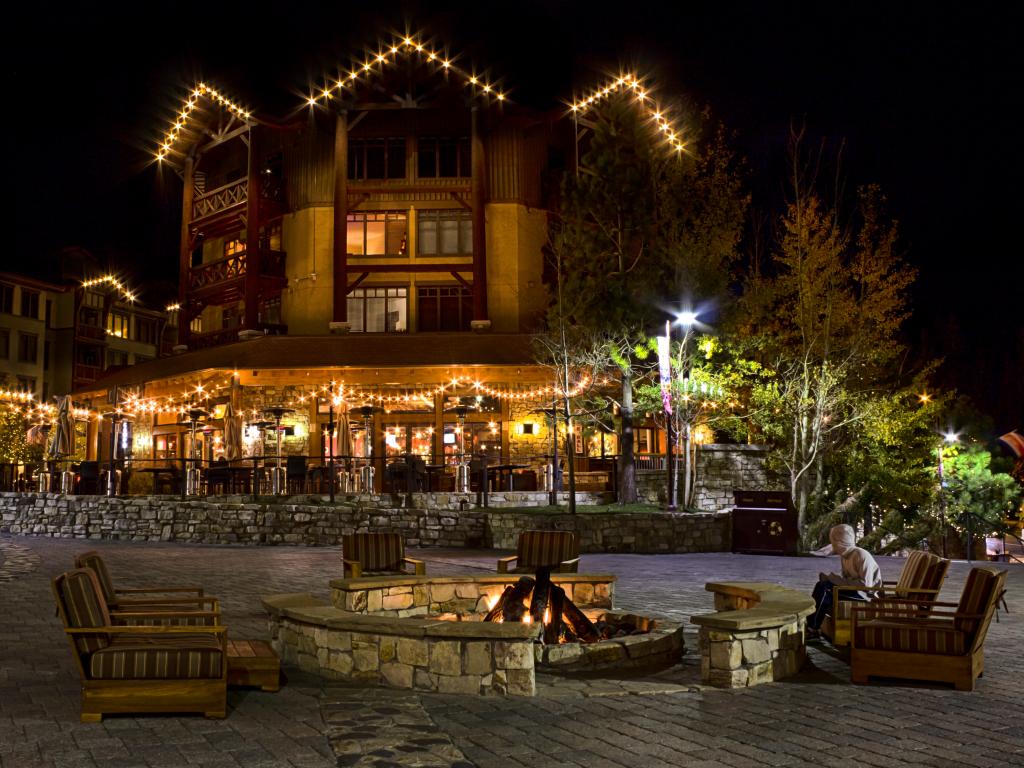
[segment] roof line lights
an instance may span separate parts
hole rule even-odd
[[[507,98],[507,94],[485,76],[458,66],[455,62],[455,57],[449,57],[443,52],[423,42],[416,36],[406,36],[393,39],[390,45],[380,47],[376,53],[368,51],[362,61],[357,61],[356,66],[339,79],[329,83],[317,93],[311,94],[306,103],[311,107],[324,104],[342,90],[353,88],[361,78],[376,74],[386,66],[396,64],[400,56],[417,56],[423,61],[433,65],[436,71],[454,75],[472,89],[475,95],[494,99],[503,103]]]
[[[118,291],[123,299],[131,303],[135,302],[137,298],[135,293],[130,290],[114,276],[109,274],[103,276],[86,280],[82,282],[81,287],[85,289],[103,285],[108,285]]]
[[[217,104],[225,108],[236,117],[246,122],[251,121],[252,113],[211,86],[200,81],[182,103],[182,107],[175,115],[174,121],[161,142],[155,156],[158,161],[163,161],[172,150],[192,116],[193,112],[198,108],[200,99],[204,99]]]
[[[660,107],[651,95],[650,90],[635,73],[621,73],[616,77],[611,78],[601,87],[597,88],[584,97],[574,101],[569,106],[570,113],[574,115],[584,114],[598,103],[613,94],[620,93],[630,95],[643,111],[647,119],[651,121],[666,141],[678,154],[686,151],[686,142],[681,136],[681,131],[667,114],[666,110]]]

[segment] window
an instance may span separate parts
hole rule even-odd
[[[203,329],[202,317],[196,317],[191,320],[190,325],[190,331],[193,333],[202,333]]]
[[[240,327],[242,320],[243,311],[239,306],[233,307],[225,307],[222,312],[222,328],[227,329]]]
[[[128,365],[128,357],[126,352],[119,350],[107,350],[106,364],[106,368],[122,367]]]
[[[407,328],[407,288],[375,288],[357,289],[348,294],[347,307],[348,318],[353,332],[405,332]]]
[[[383,179],[406,179],[406,154],[404,138],[378,138],[376,139],[350,139],[348,149],[348,178],[354,180]]]
[[[0,328],[0,359],[9,359],[10,355],[10,330],[5,328]]]
[[[143,343],[152,344],[156,343],[156,325],[153,320],[136,318],[136,336],[137,340]]]
[[[96,308],[102,308],[105,300],[101,294],[93,292],[86,292],[83,299],[84,306]]]
[[[14,286],[7,284],[0,284],[0,312],[9,313],[13,313],[14,299]]]
[[[108,315],[107,330],[110,334],[119,338],[123,338],[127,339],[129,336],[129,319],[127,315],[112,312]]]
[[[18,361],[24,363],[36,363],[38,359],[38,335],[26,333],[19,333],[19,342]]]
[[[21,315],[27,317],[38,318],[39,314],[39,292],[21,288]]]
[[[281,222],[279,221],[269,225],[261,230],[260,239],[261,248],[273,251],[282,251],[282,229]]]
[[[360,213],[348,215],[347,250],[350,255],[405,255],[407,251],[407,214],[402,213]]]
[[[245,243],[238,238],[224,241],[224,246],[223,253],[225,259],[245,252]]]
[[[81,310],[81,319],[82,325],[96,327],[100,326],[100,313],[95,309],[86,307]]]
[[[464,286],[454,286],[432,287],[427,286],[417,288],[417,330],[421,332],[448,332],[469,330],[472,317],[472,291]]]
[[[416,249],[418,255],[465,255],[472,254],[472,220],[469,211],[442,210],[438,211],[420,211],[417,215],[417,244]]]
[[[19,376],[17,378],[19,390],[27,392],[35,392],[36,385],[36,381],[35,377]]]
[[[259,322],[271,325],[281,325],[281,300],[279,296],[275,298],[265,300],[260,304],[258,315]]]
[[[418,139],[417,156],[417,178],[446,178],[467,177],[471,176],[471,154],[469,138],[447,138],[432,137]]]

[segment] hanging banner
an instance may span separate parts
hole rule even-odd
[[[664,408],[666,414],[671,415],[672,411],[671,402],[671,367],[670,336],[657,336],[657,344],[661,389]]]

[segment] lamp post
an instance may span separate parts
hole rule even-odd
[[[675,418],[671,402],[671,333],[672,321],[665,321],[664,353],[659,348],[659,364],[661,376],[662,393],[666,424],[667,511],[674,512],[678,509],[677,474],[675,458],[675,431],[674,426]],[[675,323],[683,326],[685,330],[680,349],[680,364],[685,382],[685,368],[687,357],[687,346],[693,325],[697,322],[698,314],[689,310],[676,314]],[[684,437],[684,447],[689,457],[689,424],[686,423]],[[689,472],[685,480],[688,485],[684,492],[684,506],[689,496]]]
[[[937,456],[937,470],[939,499],[944,535],[943,539],[944,557],[947,549],[947,505],[945,491],[945,486],[943,456],[944,447],[948,444],[952,445],[959,441],[959,434],[952,432],[943,433],[936,450]],[[971,553],[972,541],[969,518],[968,519],[967,554],[967,560],[971,561]]]

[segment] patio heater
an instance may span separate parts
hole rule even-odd
[[[36,476],[36,490],[41,493],[45,493],[50,491],[51,475],[49,468],[50,464],[45,460]],[[50,424],[44,424],[39,427],[44,436],[44,448],[48,445],[49,441]]]
[[[456,491],[460,493],[468,493],[470,490],[470,469],[469,464],[466,460],[465,447],[465,420],[468,410],[467,406],[459,405],[454,408],[457,419],[457,446],[459,454],[459,459],[456,470]]]
[[[115,409],[115,410],[103,413],[103,417],[110,421],[109,461],[106,482],[106,495],[110,497],[116,496],[118,491],[121,472],[116,468],[115,460],[117,441],[122,415],[120,411]]]
[[[372,465],[372,422],[373,406],[362,406],[359,410],[363,417],[364,423],[364,437],[363,452],[365,463],[359,470],[359,492],[373,494],[375,486],[375,469]]]
[[[192,496],[199,495],[201,488],[201,471],[197,463],[196,442],[197,429],[201,419],[209,416],[209,412],[195,406],[187,411],[190,430],[190,436],[189,465],[186,470],[185,477],[185,487],[186,495]]]
[[[273,406],[264,410],[265,414],[273,419],[275,428],[276,440],[276,466],[271,469],[271,492],[275,495],[283,494],[286,486],[285,470],[282,466],[282,433],[281,420],[284,415],[294,412],[294,409],[281,406]]]

